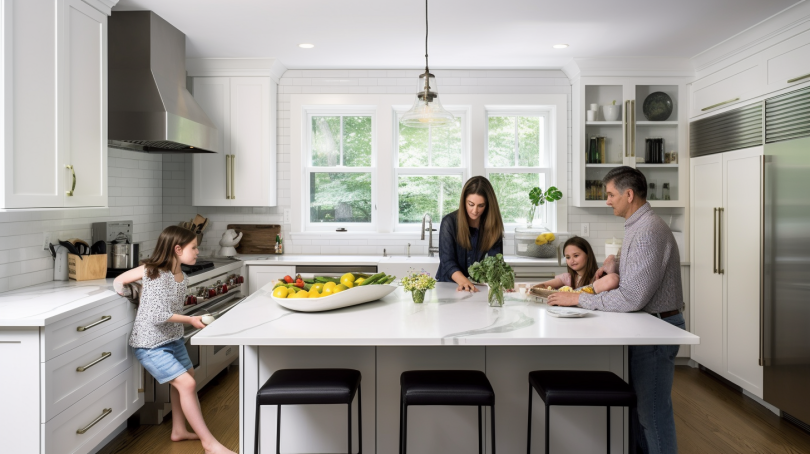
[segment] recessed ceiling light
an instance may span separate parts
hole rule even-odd
[[[313,45],[315,44],[304,43],[303,44],[299,44],[299,47],[302,48],[308,49],[316,47]]]
[[[569,47],[569,45],[567,44],[557,44],[553,45],[553,48],[558,49],[563,49]]]

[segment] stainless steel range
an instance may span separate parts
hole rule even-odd
[[[248,294],[242,273],[242,261],[224,258],[206,258],[199,259],[195,265],[182,267],[188,278],[188,287],[184,309],[181,313],[189,316],[210,314],[218,318],[241,302]],[[195,378],[198,390],[204,386],[215,376],[238,358],[238,349],[234,346],[201,346],[193,345],[188,341],[200,330],[187,325],[184,335],[187,350],[195,370]],[[171,410],[170,397],[170,384],[159,384],[148,372],[144,371],[144,383],[145,403],[139,412],[140,424],[160,424]]]

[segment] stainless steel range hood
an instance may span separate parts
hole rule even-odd
[[[108,24],[108,83],[109,113],[108,134],[110,147],[143,152],[162,153],[215,153],[223,151],[215,149],[218,131],[212,122],[196,102],[186,88],[185,51],[185,35],[152,11],[122,11],[111,13]]]

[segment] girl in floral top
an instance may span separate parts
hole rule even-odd
[[[185,347],[183,323],[201,329],[205,327],[199,315],[194,317],[178,314],[182,309],[187,283],[186,275],[181,271],[180,264],[195,264],[198,253],[196,235],[187,229],[176,226],[170,226],[163,230],[151,257],[140,266],[121,274],[114,282],[115,291],[124,296],[124,285],[142,279],[142,291],[139,305],[129,342],[137,358],[148,372],[162,384],[167,382],[171,383],[172,426],[171,440],[175,441],[200,439],[206,454],[235,454],[216,440],[205,424],[197,398],[193,367]],[[190,424],[195,433],[188,431],[186,421]]]
[[[608,274],[597,280],[595,276],[599,267],[592,249],[588,241],[580,237],[575,236],[570,238],[564,243],[563,250],[569,272],[557,275],[554,279],[537,284],[542,288],[558,289],[562,287],[578,288],[592,285],[595,293],[599,293],[617,288],[619,283],[619,274]]]

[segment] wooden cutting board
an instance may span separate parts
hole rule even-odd
[[[276,235],[281,234],[281,226],[270,224],[229,224],[226,229],[233,229],[238,233],[242,233],[243,235],[236,250],[240,254],[276,254],[275,247]]]

